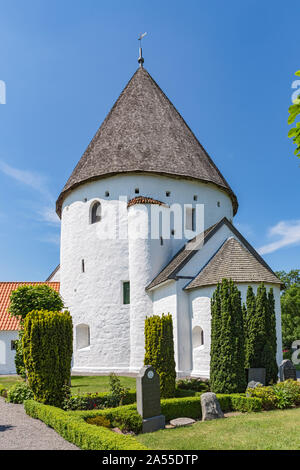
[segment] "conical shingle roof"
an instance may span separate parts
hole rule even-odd
[[[226,191],[231,197],[235,214],[238,206],[236,196],[218,169],[181,116],[147,71],[141,66],[135,73],[123,91],[91,142],[71,175],[57,201],[57,212],[60,216],[62,203],[66,194],[80,184],[100,178],[122,173],[140,172],[153,173],[175,177],[186,177],[214,184]]]

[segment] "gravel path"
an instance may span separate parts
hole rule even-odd
[[[0,397],[0,450],[78,450],[78,448],[72,444],[66,441],[52,429],[39,420],[29,417],[25,411],[23,405],[18,405],[5,402],[4,398]]]

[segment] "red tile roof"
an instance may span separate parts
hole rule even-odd
[[[20,324],[19,320],[15,317],[11,317],[8,311],[10,300],[10,296],[13,290],[14,290],[21,286],[30,285],[41,285],[45,284],[51,287],[58,292],[60,288],[60,282],[0,282],[0,331],[15,331],[20,329]]]

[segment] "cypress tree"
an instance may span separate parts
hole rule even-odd
[[[144,365],[149,365],[153,366],[160,377],[160,392],[162,398],[171,398],[175,396],[175,390],[176,374],[174,354],[173,325],[172,317],[169,313],[168,315],[155,315],[145,319],[145,350]]]
[[[277,381],[278,366],[276,360],[276,351],[277,347],[276,336],[276,329],[275,306],[273,290],[272,288],[268,294],[263,282],[258,287],[256,298],[250,285],[247,293],[247,325],[246,358],[246,367],[257,368],[262,367],[266,369],[266,384]]]
[[[268,306],[266,320],[266,330],[267,336],[266,341],[266,345],[264,350],[263,359],[266,369],[266,383],[276,383],[278,379],[278,367],[276,357],[277,348],[276,325],[275,306],[275,302],[273,288],[271,288],[267,296]]]
[[[246,387],[245,366],[243,314],[241,303],[241,296],[239,291],[232,280],[223,279],[221,284],[217,286],[211,301],[211,312],[212,316],[211,327],[211,350],[210,377],[211,389],[216,393],[231,393],[244,392]]]

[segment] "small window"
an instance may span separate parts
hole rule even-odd
[[[174,236],[175,234],[175,230],[173,228],[171,231],[171,235]]]
[[[123,283],[123,304],[126,305],[130,304],[130,282],[128,281],[124,282]]]
[[[91,211],[91,224],[93,224],[100,221],[101,219],[101,205],[99,201],[97,201],[93,203]]]
[[[135,188],[135,194],[139,194],[140,190],[139,192],[139,188]]]
[[[220,201],[217,202],[217,207],[220,207],[221,205]]]
[[[13,350],[11,351],[16,350],[16,340],[12,340],[11,343],[11,350]]]
[[[105,197],[109,197],[110,194],[109,191],[106,191],[105,193]]]
[[[193,197],[194,201],[197,201],[198,200],[198,196],[196,195],[194,195],[194,199]]]
[[[189,206],[186,210],[186,229],[189,230],[195,231],[196,225],[196,212],[195,208],[191,208]]]
[[[84,324],[81,324],[76,326],[76,346],[77,350],[83,349],[89,347],[90,345],[90,329],[88,325]]]
[[[166,191],[166,196],[169,197],[170,197],[171,193],[170,191]]]
[[[160,245],[163,246],[164,242],[163,238],[164,237],[160,236]]]
[[[85,262],[83,258],[81,264],[82,273],[86,272],[85,271]]]
[[[196,348],[204,345],[204,333],[201,327],[199,326],[197,326],[193,328],[192,335],[192,340],[193,348]]]

